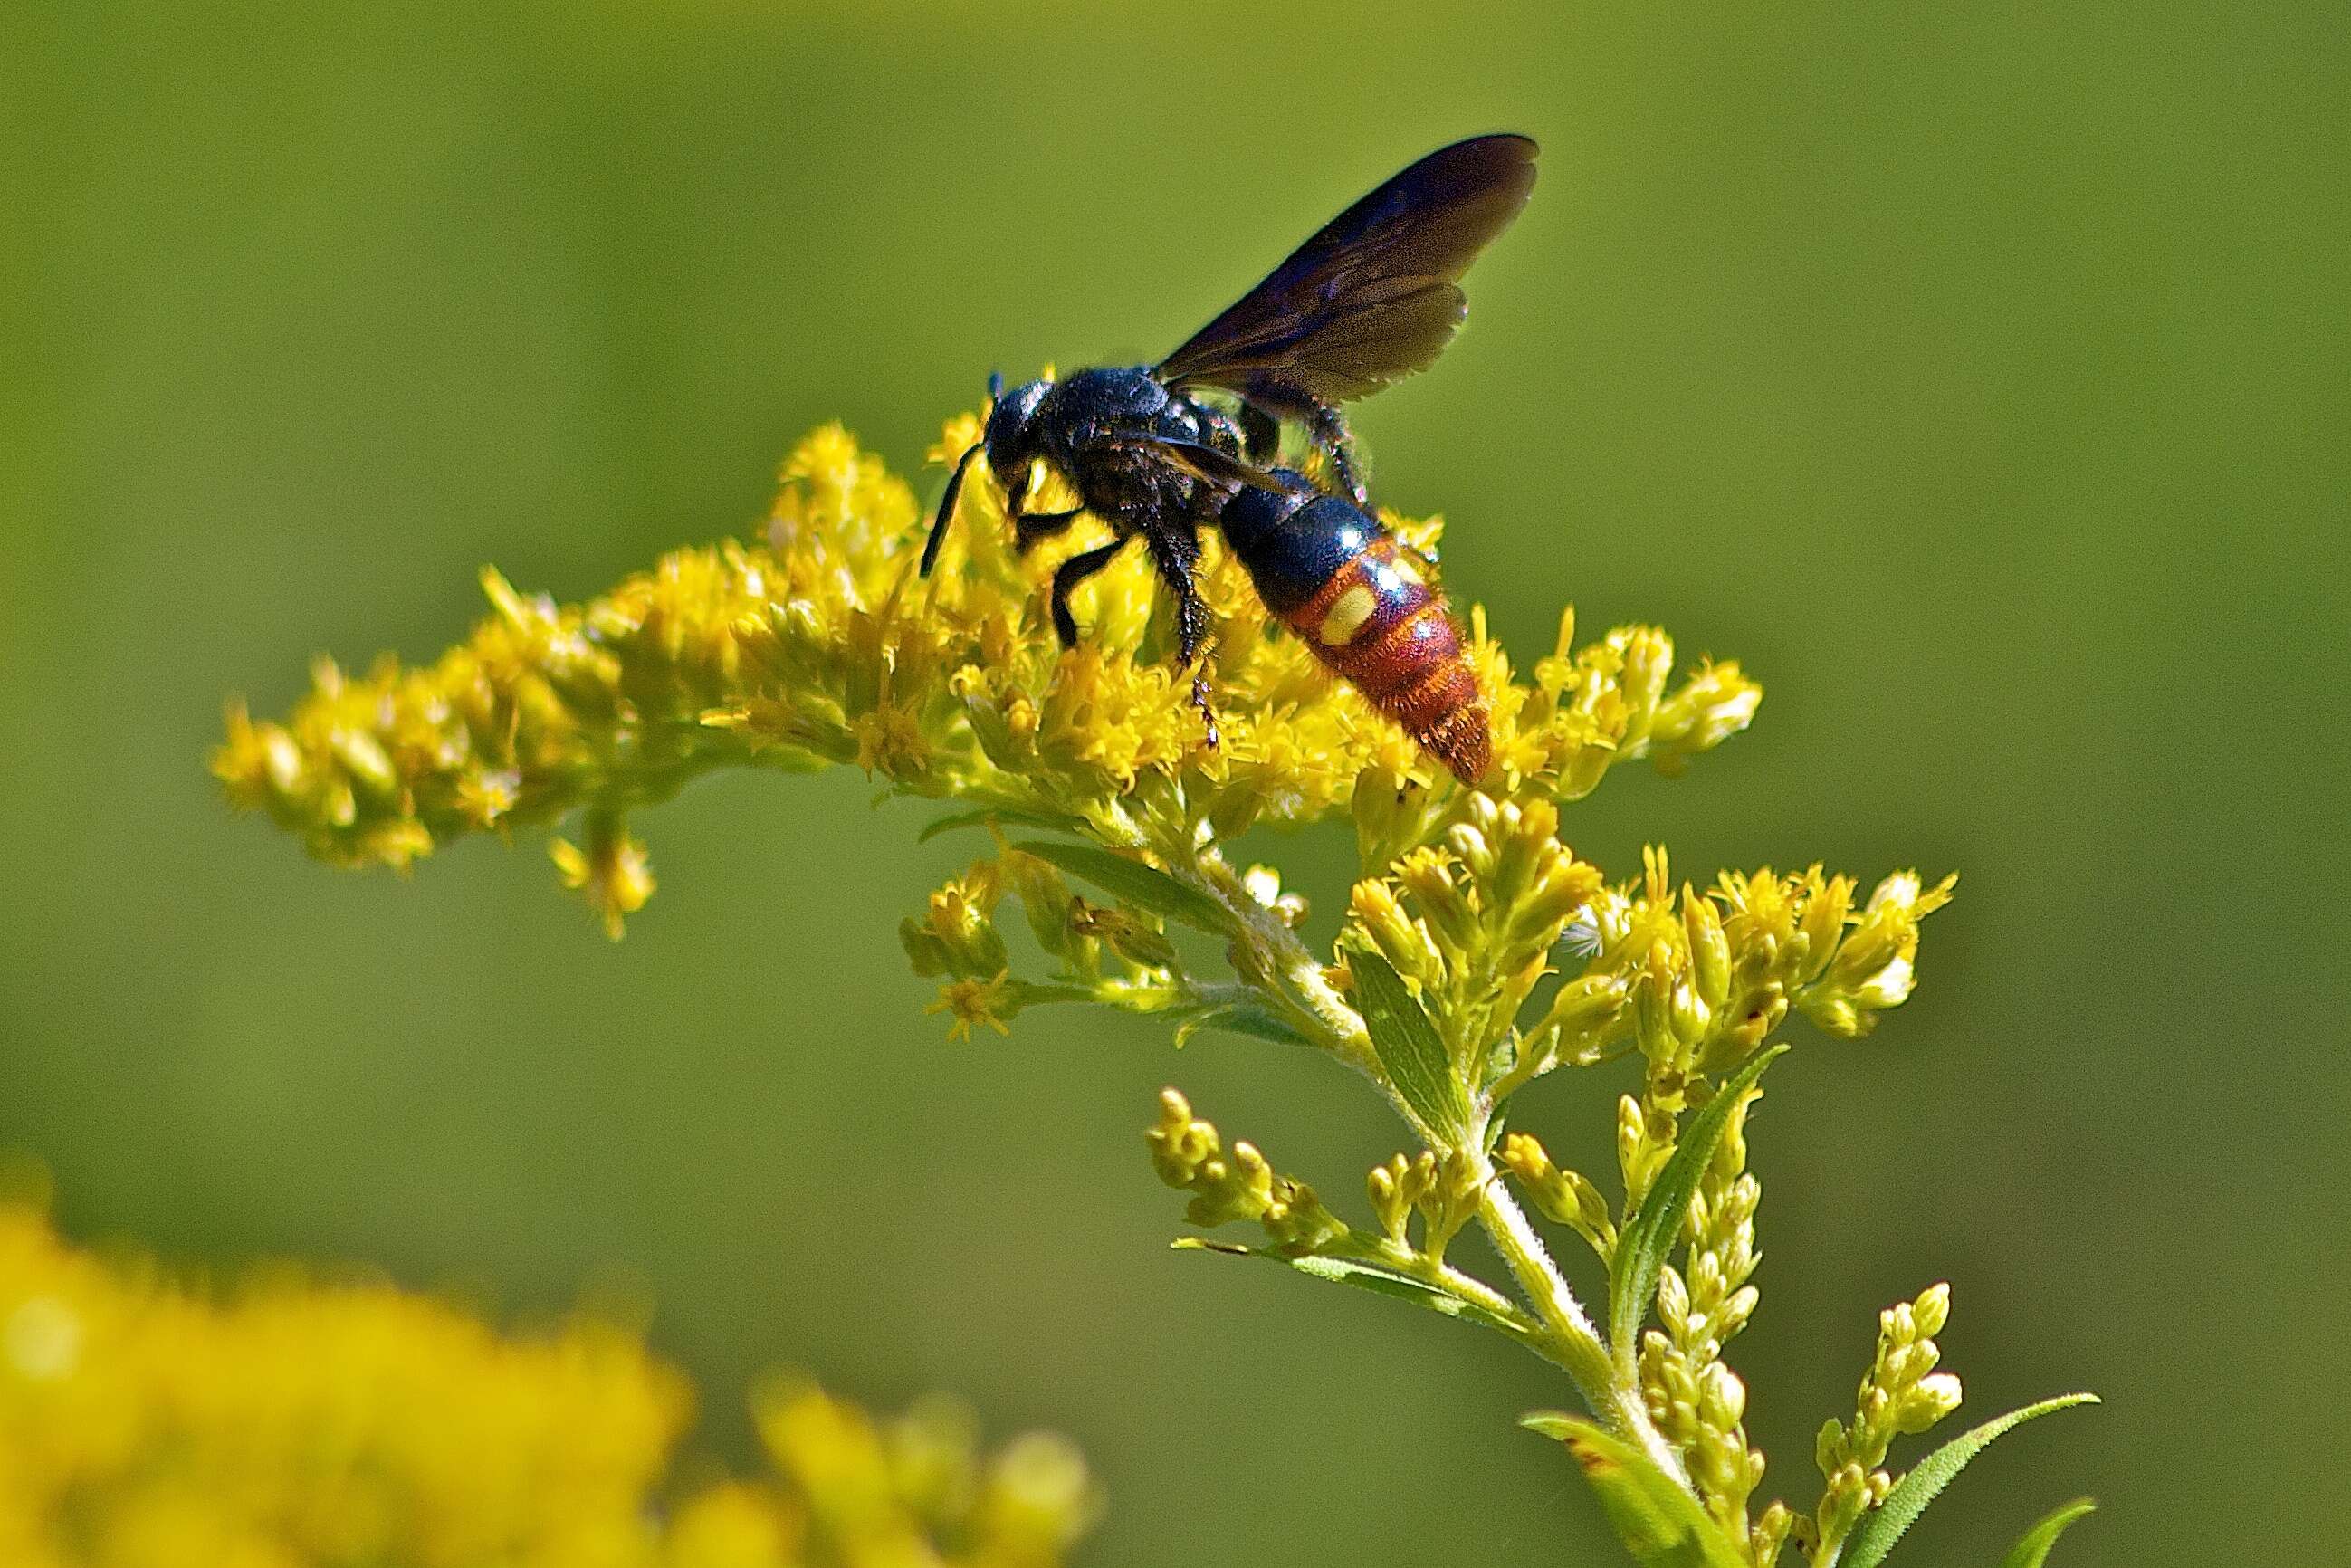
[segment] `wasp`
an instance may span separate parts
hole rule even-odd
[[[1533,184],[1536,144],[1521,135],[1469,138],[1428,154],[1382,183],[1312,235],[1254,287],[1155,366],[1088,368],[1058,382],[1033,381],[1006,392],[994,376],[984,434],[955,464],[922,556],[921,573],[930,574],[972,460],[982,454],[1005,492],[1017,549],[1024,551],[1091,513],[1111,527],[1112,540],[1063,560],[1051,580],[1050,617],[1065,648],[1078,640],[1069,595],[1139,537],[1174,601],[1177,662],[1195,672],[1192,693],[1214,745],[1217,729],[1199,654],[1212,627],[1195,581],[1204,528],[1217,527],[1265,602],[1316,654],[1467,783],[1481,778],[1489,761],[1489,716],[1451,620],[1410,553],[1376,520],[1342,406],[1430,365],[1467,316],[1459,280],[1479,253],[1519,214]],[[1040,462],[1070,483],[1081,505],[1044,514],[1026,510]],[[1279,461],[1285,429],[1322,461],[1327,489]]]

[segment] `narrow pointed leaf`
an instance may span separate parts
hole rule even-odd
[[[2029,1419],[2075,1405],[2098,1402],[2095,1395],[2078,1393],[2048,1399],[2011,1412],[1974,1428],[1938,1448],[1896,1484],[1882,1504],[1865,1515],[1851,1537],[1840,1560],[1843,1568],[1876,1568],[1925,1509],[1975,1457],[1998,1437]]]
[[[1522,1426],[1564,1443],[1591,1485],[1611,1526],[1641,1568],[1742,1568],[1746,1557],[1691,1495],[1637,1448],[1586,1419],[1560,1412],[1538,1412],[1520,1417]]]
[[[1144,910],[1215,935],[1230,936],[1233,927],[1229,913],[1213,898],[1180,882],[1168,873],[1144,862],[1093,846],[1045,840],[1024,840],[1014,846]]]
[[[1387,959],[1374,950],[1364,948],[1348,952],[1348,965],[1356,980],[1357,998],[1373,1047],[1393,1086],[1429,1128],[1442,1134],[1455,1133],[1469,1119],[1465,1096],[1441,1038],[1424,1007]]]
[[[1612,1345],[1621,1354],[1629,1354],[1655,1294],[1662,1270],[1685,1225],[1698,1180],[1714,1155],[1735,1108],[1765,1070],[1788,1047],[1780,1044],[1760,1053],[1729,1079],[1684,1131],[1677,1146],[1619,1236],[1611,1273],[1610,1333]]]
[[[1324,1256],[1289,1257],[1276,1251],[1186,1237],[1172,1244],[1179,1250],[1198,1250],[1262,1259],[1281,1264],[1315,1278],[1356,1287],[1501,1332],[1514,1338],[1523,1338],[1526,1331],[1522,1324],[1488,1308],[1405,1275],[1359,1260]]]
[[[1075,832],[1081,825],[1077,818],[998,807],[989,807],[956,811],[934,820],[920,831],[917,842],[925,842],[950,831],[997,823]]]
[[[1200,1030],[1216,1030],[1280,1044],[1309,1045],[1314,1043],[1261,1001],[1250,999],[1211,1005],[1182,1020],[1176,1027],[1175,1043],[1180,1049]]]
[[[2026,1531],[2004,1560],[2002,1568],[2043,1568],[2056,1540],[2069,1526],[2095,1510],[2094,1500],[2083,1497],[2060,1506],[2043,1518]]]

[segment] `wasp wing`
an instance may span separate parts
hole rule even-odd
[[[1516,218],[1534,182],[1535,142],[1505,133],[1467,140],[1429,153],[1361,199],[1303,244],[1258,286],[1164,361],[1156,370],[1165,383],[1220,387],[1278,413],[1297,414],[1364,395],[1427,366],[1437,357],[1467,313],[1458,281],[1481,249]]]
[[[1177,439],[1144,435],[1121,435],[1112,444],[1145,449],[1190,476],[1224,489],[1258,488],[1279,494],[1290,494],[1295,487],[1270,472],[1207,444]]]

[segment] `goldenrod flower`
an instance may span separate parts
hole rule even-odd
[[[1010,985],[1008,975],[1000,972],[985,979],[965,978],[953,981],[943,987],[939,998],[925,1009],[932,1013],[945,1012],[950,1016],[949,1039],[968,1039],[976,1027],[986,1026],[999,1034],[1009,1034],[1008,1016],[1011,1009]]]
[[[1050,632],[1041,588],[1059,555],[1099,540],[1077,529],[1063,548],[1022,561],[1006,549],[995,486],[975,482],[935,579],[914,575],[922,522],[913,492],[836,425],[808,437],[788,460],[765,539],[679,551],[592,602],[563,607],[484,573],[492,612],[466,642],[422,669],[384,661],[359,677],[322,660],[308,695],[284,721],[257,721],[236,706],[213,765],[236,804],[266,811],[325,860],[402,867],[461,835],[593,812],[602,839],[557,854],[565,876],[614,925],[652,890],[622,818],[716,767],[854,765],[905,791],[1082,822],[1121,847],[1183,837],[1205,822],[1224,838],[1258,821],[1305,822],[1349,809],[1367,771],[1420,797],[1452,795],[1442,770],[1266,617],[1242,571],[1210,541],[1203,590],[1222,628],[1210,654],[1222,743],[1212,748],[1174,670],[1149,570],[1138,549],[1077,595],[1087,639],[1065,653]],[[1630,629],[1573,650],[1571,622],[1531,686],[1513,685],[1510,664],[1473,612],[1475,655],[1493,703],[1499,775],[1510,788],[1565,797],[1584,793],[1614,762],[1645,756],[1669,768],[1745,725],[1761,693],[1731,665],[1710,665],[1670,686],[1671,644],[1657,632]],[[977,427],[968,415],[950,423],[940,450],[954,449]]]
[[[1723,1354],[1757,1309],[1759,1180],[1747,1170],[1746,1115],[1792,1014],[1836,1037],[1861,1037],[1915,988],[1921,924],[1954,886],[1897,872],[1855,909],[1856,881],[1821,870],[1724,872],[1709,885],[1678,883],[1662,847],[1615,880],[1568,847],[1562,812],[1620,763],[1643,758],[1669,775],[1753,719],[1761,690],[1729,661],[1676,675],[1674,643],[1656,627],[1620,627],[1579,643],[1573,612],[1523,678],[1470,604],[1467,653],[1491,716],[1493,768],[1465,788],[1274,623],[1210,530],[1200,580],[1219,631],[1205,656],[1222,741],[1209,744],[1143,551],[1133,551],[1076,594],[1081,644],[1061,650],[1045,609],[1055,564],[1104,537],[1082,526],[1026,559],[1009,549],[998,486],[977,466],[934,578],[917,575],[923,519],[912,491],[836,425],[810,436],[789,459],[764,539],[680,552],[589,604],[562,608],[486,575],[494,614],[434,665],[352,677],[322,664],[310,694],[280,723],[233,712],[214,766],[235,802],[266,810],[328,860],[402,867],[454,836],[585,814],[586,847],[558,846],[558,865],[614,931],[653,886],[624,816],[716,767],[859,768],[894,792],[955,803],[933,827],[985,831],[989,851],[899,928],[955,1039],[1051,1002],[1166,1014],[1178,1041],[1206,1028],[1325,1051],[1367,1078],[1419,1141],[1365,1176],[1372,1224],[1352,1227],[1248,1142],[1227,1143],[1171,1088],[1149,1137],[1155,1164],[1197,1226],[1253,1225],[1261,1245],[1215,1243],[1498,1329],[1564,1370],[1600,1424],[1558,1418],[1590,1475],[1639,1487],[1701,1540],[1691,1559],[1770,1568],[1789,1539],[1836,1542],[1890,1493],[1885,1444],[1947,1414],[1959,1390],[1932,1367],[1932,1294],[1891,1326],[1854,1427],[1840,1429],[1821,1507],[1750,1506],[1764,1469],[1743,1427],[1749,1391]],[[1274,867],[1232,865],[1225,846],[1252,826],[1346,820],[1359,860],[1336,942],[1309,944],[1302,905]],[[1535,1136],[1503,1124],[1516,1093],[1541,1075],[1616,1063],[1628,1080],[1594,1096],[1614,1119],[1617,1191],[1555,1163]],[[1503,1178],[1506,1170],[1542,1217],[1578,1234],[1609,1269],[1604,1311],[1580,1301]],[[1448,1242],[1474,1222],[1508,1273],[1494,1284],[1448,1261]],[[1038,954],[1008,947],[996,922],[1007,896],[1019,904]],[[709,1502],[707,1530],[756,1531],[732,1494]],[[949,422],[933,461],[966,453],[979,431],[971,415]],[[822,1450],[845,1465],[872,1446],[852,1422]],[[1433,547],[1440,525],[1386,517],[1403,538]]]

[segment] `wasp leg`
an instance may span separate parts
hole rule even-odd
[[[1309,423],[1310,439],[1314,449],[1322,453],[1330,464],[1332,478],[1343,495],[1360,507],[1369,509],[1370,500],[1354,449],[1353,437],[1338,408],[1318,402]]]
[[[1081,507],[1061,512],[1039,514],[1015,513],[1010,519],[1014,527],[1016,552],[1024,553],[1040,540],[1065,532],[1086,509]]]
[[[1219,738],[1211,700],[1211,688],[1199,655],[1211,630],[1210,613],[1195,583],[1194,571],[1200,553],[1196,534],[1189,528],[1161,525],[1142,528],[1155,565],[1175,601],[1178,665],[1192,670],[1191,703],[1201,712],[1208,745],[1217,746]]]
[[[1056,632],[1062,648],[1072,648],[1078,641],[1078,630],[1069,605],[1069,596],[1076,586],[1105,569],[1127,541],[1124,537],[1068,559],[1056,569],[1052,580],[1050,612]]]

